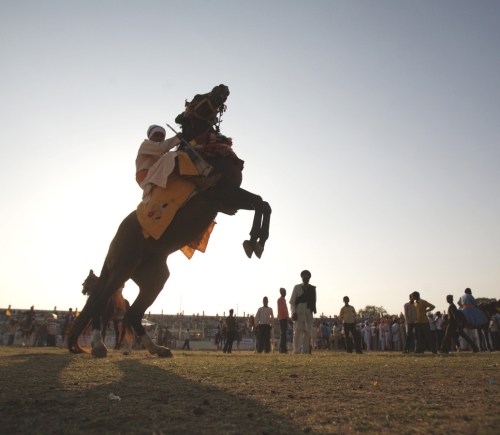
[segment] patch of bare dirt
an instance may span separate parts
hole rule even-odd
[[[499,371],[500,353],[459,353],[446,357],[427,355],[418,357],[392,353],[367,353],[362,355],[328,352],[318,352],[311,355],[274,354],[260,355],[245,351],[228,354],[213,352],[174,352],[174,359],[160,359],[139,350],[128,356],[114,350],[107,359],[96,359],[88,355],[73,355],[62,349],[0,347],[0,420],[3,433],[56,434],[77,433],[164,434],[169,433],[262,434],[329,433],[396,433],[400,434],[441,433],[466,433],[495,434],[500,426]]]

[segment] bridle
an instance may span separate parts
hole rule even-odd
[[[222,121],[222,116],[228,107],[224,104],[229,94],[229,90],[227,86],[221,84],[213,88],[211,92],[201,95],[196,95],[191,102],[186,102],[185,107],[185,111],[182,115],[182,121],[189,121],[191,129],[194,130],[195,126],[194,121],[196,120],[200,121],[206,125],[206,129],[197,135],[198,137],[206,134],[214,127],[216,132],[220,132],[220,125]]]
[[[192,107],[188,106],[186,110],[189,114],[191,116],[205,122],[211,126],[215,126],[217,130],[220,128],[221,118],[227,107],[223,102],[216,107],[215,107],[212,100],[208,97],[204,97]],[[198,111],[205,103],[210,110],[208,114],[204,116]]]

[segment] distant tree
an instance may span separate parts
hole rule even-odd
[[[358,316],[367,319],[376,320],[374,319],[379,319],[388,314],[384,307],[379,307],[368,305],[364,308],[358,310]]]
[[[496,300],[495,298],[491,298],[477,297],[479,298],[475,298],[476,302],[478,305],[487,304],[492,302],[496,302]]]

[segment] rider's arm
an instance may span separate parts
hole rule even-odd
[[[181,143],[181,140],[176,136],[173,137],[159,143],[157,143],[160,148],[162,154],[170,150]]]

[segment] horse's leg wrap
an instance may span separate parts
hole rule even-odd
[[[92,331],[91,338],[91,348],[92,346],[91,354],[96,357],[101,358],[103,358],[107,356],[107,348],[104,343],[102,339],[102,337],[100,329],[95,329]]]
[[[147,333],[145,333],[140,337],[141,341],[141,342],[150,353],[158,355],[160,357],[173,357],[173,356],[172,352],[168,348],[161,346],[156,345],[151,339]]]

